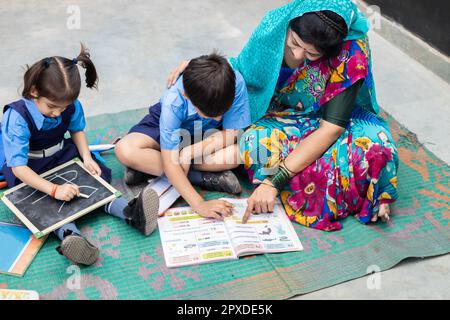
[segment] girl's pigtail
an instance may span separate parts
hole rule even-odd
[[[82,43],[81,45],[81,50],[75,62],[80,63],[81,66],[86,69],[85,75],[86,81],[86,86],[89,88],[97,88],[98,78],[95,66],[94,65],[90,58],[90,55],[88,50]]]

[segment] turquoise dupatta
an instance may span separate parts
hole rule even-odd
[[[231,65],[243,75],[248,89],[252,120],[254,123],[266,114],[275,89],[284,55],[284,45],[289,22],[293,19],[309,12],[328,10],[333,11],[344,19],[348,27],[349,32],[346,40],[356,40],[365,37],[369,29],[369,23],[365,16],[360,12],[355,3],[350,0],[295,0],[286,5],[268,12],[254,32],[238,57],[230,59]],[[371,85],[368,92],[365,96],[373,112],[378,113],[379,108],[376,101],[375,88]],[[369,72],[371,76],[371,63],[369,59]]]

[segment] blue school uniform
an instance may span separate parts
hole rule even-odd
[[[4,115],[2,121],[0,134],[2,143],[0,145],[0,162],[2,165],[2,170],[9,187],[13,187],[21,182],[13,173],[11,168],[26,165],[39,174],[43,173],[76,157],[81,157],[71,138],[66,139],[64,136],[67,131],[74,132],[80,131],[85,129],[85,120],[81,103],[77,100],[65,109],[61,115],[53,118],[42,115],[33,100],[21,99],[5,106],[3,110]],[[61,149],[52,155],[38,158],[30,158],[30,153],[36,153],[62,143]],[[99,164],[102,171],[102,177],[107,181],[111,181],[111,170],[108,168]]]
[[[244,79],[240,73],[235,70],[236,79],[235,98],[231,107],[222,117],[219,121],[214,120],[201,117],[192,103],[181,94],[184,92],[183,81],[183,76],[180,76],[175,84],[170,88],[165,91],[159,103],[149,108],[149,114],[144,117],[138,124],[131,128],[130,132],[136,132],[144,134],[150,137],[160,144],[162,150],[174,150],[178,148],[180,144],[181,137],[186,138],[182,133],[182,129],[191,136],[198,130],[197,126],[201,126],[201,133],[213,129],[244,129],[251,125],[251,120],[249,103],[247,90]]]

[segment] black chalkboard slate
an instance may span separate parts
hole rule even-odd
[[[7,191],[2,195],[2,200],[34,234],[38,238],[43,236],[78,218],[83,215],[88,213],[120,196],[120,193],[100,177],[91,175],[84,167],[81,161],[75,159],[41,175],[45,179],[59,185],[67,183],[75,184],[79,187],[80,192],[88,196],[88,198],[78,197],[69,202],[59,201],[27,185],[22,184]]]

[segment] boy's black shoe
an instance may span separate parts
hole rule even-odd
[[[63,255],[73,263],[78,264],[86,265],[88,266],[94,264],[97,260],[99,256],[99,249],[82,236],[78,234],[74,233],[70,230],[66,230],[64,233],[64,238],[62,241],[60,246],[56,248],[57,251],[62,255]]]
[[[202,172],[202,179],[203,181],[201,187],[202,187],[208,190],[213,191],[225,192],[233,194],[237,194],[242,192],[242,188],[238,179],[234,173],[230,170],[220,172]]]
[[[124,179],[125,183],[129,185],[136,185],[145,182],[152,177],[151,175],[138,171],[128,167],[125,168]]]
[[[139,194],[136,198],[132,199],[125,208],[124,212],[126,219],[125,221],[132,226],[137,229],[142,233],[147,236],[151,234],[156,228],[159,209],[159,197],[155,190],[152,189],[150,185],[147,185]]]

